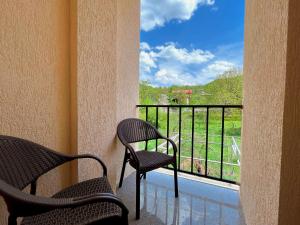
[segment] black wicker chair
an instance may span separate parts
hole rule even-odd
[[[67,156],[53,151],[47,148],[29,141],[18,138],[0,135],[0,194],[5,200],[9,214],[8,225],[16,225],[18,217],[23,217],[21,225],[51,225],[100,224],[106,225],[111,224],[128,224],[128,211],[120,199],[114,195],[107,179],[107,169],[104,163],[97,157],[90,155]],[[93,159],[99,162],[103,169],[103,176],[76,184],[63,190],[56,194],[51,198],[36,196],[37,180],[39,177],[52,169],[64,163],[80,158],[88,158]],[[29,184],[31,185],[30,194],[22,191]]]
[[[125,147],[125,154],[122,169],[119,186],[121,188],[123,180],[125,168],[128,161],[132,167],[136,169],[136,219],[139,219],[140,215],[140,181],[143,176],[146,180],[146,173],[150,171],[167,165],[172,164],[174,168],[175,197],[178,197],[178,189],[177,168],[177,164],[176,157],[177,149],[176,145],[173,140],[163,136],[156,128],[149,123],[139,119],[134,118],[130,118],[124,120],[120,122],[117,129],[117,133],[120,140]],[[155,140],[158,139],[164,139],[171,143],[173,150],[173,156],[158,152],[153,152],[147,151],[147,142],[150,140]],[[135,151],[133,147],[129,144],[142,141],[146,141],[145,150],[139,151]]]

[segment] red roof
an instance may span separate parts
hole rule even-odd
[[[193,91],[191,90],[184,90],[184,93],[187,94],[192,94]]]
[[[189,94],[189,95],[193,93],[193,91],[191,90],[174,90],[173,93],[178,93]]]

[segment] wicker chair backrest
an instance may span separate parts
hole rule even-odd
[[[59,165],[70,160],[65,156],[55,152],[47,148],[32,142],[18,138],[7,136],[0,135],[0,179],[5,182],[21,190],[31,183],[35,181],[38,177]]]
[[[141,141],[145,141],[159,138],[161,136],[158,132],[155,127],[154,127],[150,124],[149,123],[139,119],[134,118],[130,118],[124,120],[120,122],[117,129],[118,135],[122,143],[132,143]]]

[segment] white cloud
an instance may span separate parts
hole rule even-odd
[[[150,48],[149,44],[145,42],[141,42],[140,45],[140,49],[143,50],[150,50]]]
[[[140,76],[141,80],[148,80],[154,85],[159,86],[182,85],[194,85],[207,83],[213,80],[218,76],[229,70],[236,68],[236,64],[226,60],[214,60],[215,56],[213,53],[199,49],[195,49],[189,50],[185,48],[179,48],[173,43],[168,43],[162,46],[152,47],[147,43],[141,44],[140,61]]]
[[[236,67],[235,64],[232,63],[227,61],[215,61],[215,62],[209,65],[204,69],[203,68],[202,73],[209,77],[214,77],[214,79],[216,75],[221,75],[228,71],[232,70]]]
[[[152,54],[144,51],[141,51],[140,54],[140,66],[142,70],[146,72],[150,72],[152,68],[156,68],[157,67],[155,61],[155,59],[150,55]]]
[[[151,79],[152,74],[152,80],[155,79],[155,82],[161,83],[167,85],[171,83],[175,84],[180,84],[185,83],[186,85],[190,84],[185,77],[193,78],[192,77],[189,72],[189,66],[196,66],[204,63],[215,57],[211,52],[198,49],[189,50],[185,48],[179,48],[173,43],[168,43],[162,46],[152,47],[147,43],[143,42],[140,46],[141,51],[140,54],[140,75],[142,80],[147,80]]]
[[[180,71],[169,69],[164,68],[162,69],[161,69],[157,72],[156,73],[154,77],[156,82],[164,86],[169,86],[170,84],[175,85],[192,85],[193,83],[194,78],[191,74],[185,73],[181,73]]]
[[[172,20],[182,21],[189,20],[199,5],[214,5],[215,1],[213,0],[141,0],[141,29],[144,31],[149,31],[157,27],[162,27],[166,23]]]
[[[237,65],[231,62],[223,60],[218,60],[212,62],[205,67],[201,69],[201,71],[196,75],[195,79],[195,83],[198,84],[205,84],[210,82],[216,79],[218,76],[223,74],[228,71],[233,70],[237,67]]]
[[[218,76],[223,74],[228,71],[235,69],[235,64],[227,61],[214,61],[209,64],[205,67],[199,72],[194,71],[188,68],[182,67],[176,67],[174,68],[161,66],[160,70],[157,71],[152,79],[153,80],[161,85],[165,86],[176,85],[192,85],[205,84],[212,81],[218,77]]]
[[[200,49],[189,51],[187,49],[183,48],[177,48],[174,43],[169,43],[168,45],[160,46],[155,48],[160,51],[157,53],[157,57],[159,57],[168,60],[172,60],[185,64],[197,64],[205,62],[213,58],[215,56],[208,51],[204,51]]]

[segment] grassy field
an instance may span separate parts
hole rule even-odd
[[[206,111],[199,108],[195,109],[194,124],[194,164],[193,169],[191,160],[192,152],[192,108],[182,108],[181,132],[180,159],[178,154],[178,160],[181,170],[190,172],[199,173],[195,165],[197,161],[200,162],[202,170],[200,173],[204,174],[206,151]],[[240,178],[240,169],[238,164],[239,156],[234,153],[232,146],[234,144],[233,139],[234,139],[238,147],[240,146],[241,124],[241,109],[226,109],[225,112],[224,128],[223,169],[223,178],[234,181],[239,182]],[[222,140],[221,136],[222,132],[222,114],[221,109],[210,109],[209,115],[208,132],[208,159],[207,168],[209,176],[220,178],[221,163],[221,146]],[[173,137],[179,133],[179,110],[177,108],[170,110],[169,125],[169,136]],[[159,108],[158,115],[158,128],[163,135],[167,135],[167,116],[166,109],[162,108]],[[156,124],[156,108],[149,108],[148,115],[148,121],[154,125]],[[140,108],[139,113],[139,118],[146,120],[145,115],[145,108]],[[156,144],[154,140],[148,143],[148,149],[155,149]],[[144,144],[140,144],[139,148],[144,148]],[[177,139],[177,147],[179,145],[178,138]],[[161,140],[158,144],[159,146],[162,142]],[[171,150],[168,154],[172,154]]]

